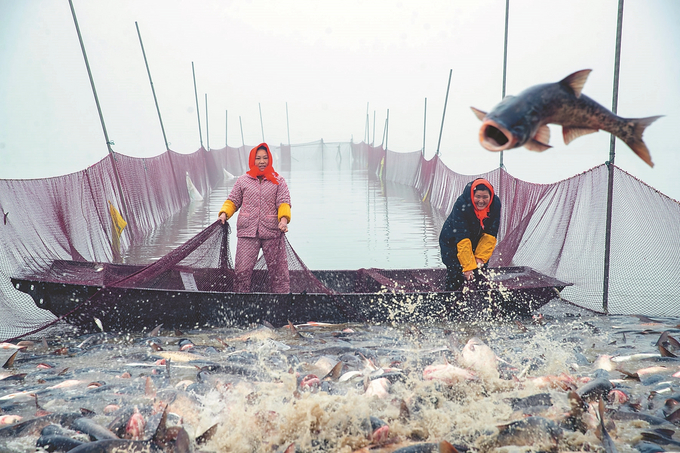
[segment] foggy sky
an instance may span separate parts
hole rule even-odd
[[[185,154],[200,148],[191,63],[195,66],[204,147],[241,146],[240,115],[246,146],[262,142],[259,111],[261,107],[265,140],[271,144],[287,143],[286,102],[288,106],[291,142],[364,140],[367,104],[371,138],[381,143],[386,114],[389,108],[388,148],[403,152],[420,150],[423,144],[424,101],[427,97],[426,158],[436,152],[449,71],[453,72],[440,149],[444,162],[458,173],[473,174],[496,169],[500,157],[483,149],[478,141],[479,122],[469,109],[470,105],[486,111],[501,101],[505,0],[447,1],[400,0],[288,1],[122,1],[110,2],[73,0],[108,131],[115,152],[144,158],[162,153],[165,148],[135,25],[138,21],[170,148]],[[10,179],[54,176],[78,171],[104,158],[107,150],[86,69],[67,0],[0,1],[0,178]],[[616,142],[616,165],[667,195],[680,200],[680,154],[673,134],[680,108],[680,4],[677,0],[625,0],[618,113],[629,118],[666,115],[647,129],[644,138],[656,167],[651,169],[621,141]],[[577,70],[593,69],[582,93],[611,108],[618,0],[510,0],[506,94],[515,94],[537,83],[556,82]],[[504,162],[511,175],[533,182],[554,182],[604,163],[609,157],[609,134],[602,132],[585,136],[565,146],[559,126],[551,126],[553,148],[540,154],[517,148],[504,153]],[[209,137],[205,127],[205,94],[208,99]]]

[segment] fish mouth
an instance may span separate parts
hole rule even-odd
[[[481,126],[479,134],[479,139],[482,146],[489,151],[501,151],[512,148],[517,142],[517,138],[509,131],[505,127],[490,119],[486,119]]]

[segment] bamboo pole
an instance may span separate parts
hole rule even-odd
[[[291,143],[290,140],[290,135],[289,122],[288,107],[288,103],[286,102],[286,111],[287,129],[288,142],[289,148]]]
[[[503,70],[502,89],[502,99],[505,98],[506,88],[507,57],[508,38],[509,20],[509,0],[506,0],[505,23],[504,48]],[[504,168],[504,155],[501,149],[500,156],[500,160],[499,164],[500,168]]]
[[[427,99],[425,96],[424,107],[424,126],[423,139],[422,154],[424,157],[425,153],[426,133],[426,124],[427,104]]]
[[[195,75],[194,64],[192,61],[192,70],[194,89],[195,93],[196,109],[198,121],[198,126],[199,136],[201,148],[203,148],[203,143],[201,127],[200,116],[200,112],[199,108],[197,92],[196,85],[196,80]]]
[[[206,133],[206,145],[208,150],[210,149],[209,140],[209,129],[208,108],[208,102],[207,93],[205,93],[205,113]]]
[[[604,270],[603,283],[603,309],[604,313],[609,313],[609,293],[610,271],[611,243],[611,237],[613,202],[614,167],[615,155],[615,137],[612,133],[610,141],[610,146],[609,161],[606,163],[608,167],[607,208],[606,218]],[[619,0],[618,8],[615,57],[613,86],[612,113],[617,114],[618,102],[619,74],[620,66],[621,40],[622,35],[623,19],[624,0]]]
[[[263,124],[262,112],[260,103],[258,103],[259,113],[260,117],[261,127],[262,141],[263,143],[266,142],[264,133]]]
[[[139,28],[138,24],[135,20],[135,24],[145,64],[155,104],[164,141],[166,150],[169,150],[168,142],[167,139],[159,107],[156,94],[145,51],[142,40],[141,34]]]
[[[162,132],[166,151],[169,151],[169,146],[166,135],[159,107],[151,74],[141,36],[140,30],[137,22],[135,22],[137,32],[148,76],[159,120],[160,125]],[[177,178],[171,154],[168,155],[170,166],[175,182],[175,187],[177,191],[178,201],[181,201],[180,185],[177,182]]]
[[[436,153],[438,157],[440,153],[440,145],[443,131],[444,121],[447,104],[452,74],[452,70],[451,68],[448,81],[446,94],[441,124],[440,131],[437,148]]]
[[[84,59],[90,82],[94,98],[98,112],[108,152],[111,159],[115,179],[121,201],[121,209],[125,217],[129,220],[131,220],[127,208],[120,178],[116,163],[115,154],[111,146],[113,143],[109,138],[98,97],[93,77],[78,22],[72,0],[69,0],[70,7],[81,49]],[[131,237],[132,237],[132,233],[129,229]]]
[[[242,145],[245,150],[245,146],[243,130],[241,116],[239,116],[240,131],[241,133],[242,141]]]

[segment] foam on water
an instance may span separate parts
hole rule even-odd
[[[575,317],[543,318],[541,323],[524,322],[522,330],[516,323],[467,323],[432,326],[382,325],[298,326],[300,335],[294,336],[289,328],[225,329],[182,333],[161,332],[162,337],[148,338],[99,334],[92,339],[53,339],[46,351],[38,342],[20,355],[11,372],[28,374],[22,381],[0,381],[2,395],[26,391],[37,394],[39,406],[52,413],[68,413],[84,408],[95,411],[94,420],[106,427],[116,416],[103,414],[103,407],[114,402],[123,408],[138,407],[147,419],[166,402],[193,439],[217,423],[217,431],[202,451],[264,452],[281,451],[293,442],[298,451],[331,451],[350,452],[371,446],[373,451],[389,451],[399,445],[445,440],[483,451],[497,450],[498,427],[526,416],[512,408],[508,400],[548,392],[553,404],[532,410],[532,414],[559,421],[570,408],[566,391],[546,376],[568,376],[577,386],[597,375],[597,357],[655,352],[656,333],[676,327],[672,319],[648,327],[633,317]],[[459,355],[469,338],[480,338],[499,358],[500,379],[477,373],[479,378],[452,385],[422,377],[426,366],[448,363],[464,367]],[[642,413],[657,416],[666,398],[673,395],[679,361],[666,361],[657,381],[647,385],[630,379],[618,384],[635,401],[644,403]],[[591,413],[585,423],[594,426],[585,433],[564,430],[559,451],[578,451],[602,445],[593,432],[597,421]],[[154,343],[169,351],[177,351],[180,338],[193,340],[197,362],[171,362],[168,375],[165,365],[153,365],[160,357],[150,344]],[[627,421],[617,420],[611,433],[620,451],[637,442],[648,423],[639,420]],[[368,420],[373,415],[389,425],[389,435],[382,449],[372,440]],[[36,414],[35,401],[4,402],[3,411],[30,419]],[[343,374],[354,369],[362,374],[344,381],[320,375],[340,360],[344,363]],[[377,380],[382,370],[393,382],[380,384],[377,396],[367,396],[368,379]],[[650,357],[621,364],[629,372],[658,363]],[[31,451],[29,441],[14,438],[11,451]],[[69,378],[83,383],[60,389],[46,389]],[[302,377],[317,372],[320,380],[310,386],[301,385]],[[153,382],[156,396],[148,395],[144,385],[148,376]],[[608,375],[615,383],[625,375],[613,370]],[[103,380],[104,386],[88,390],[87,383]],[[48,362],[55,368],[38,371],[37,363]],[[54,351],[67,346],[68,355],[55,355]],[[610,409],[626,409],[613,402]]]

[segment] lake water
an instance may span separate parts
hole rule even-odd
[[[425,203],[414,189],[403,185],[382,181],[352,160],[347,150],[322,158],[310,155],[307,165],[294,162],[290,171],[280,171],[291,191],[292,219],[289,229],[288,240],[309,269],[352,269],[376,267],[389,269],[442,267],[438,242],[439,231],[443,220]],[[202,201],[194,201],[156,230],[142,244],[135,244],[128,252],[128,261],[138,262],[159,257],[181,244],[215,221],[217,214],[235,182],[234,178],[213,189]],[[236,245],[235,228],[238,213],[229,221],[233,228],[230,240],[232,256]]]

